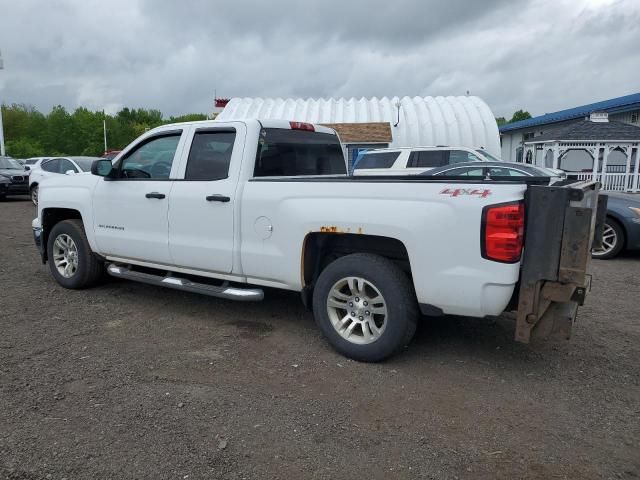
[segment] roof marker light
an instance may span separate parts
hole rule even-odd
[[[291,121],[289,122],[291,129],[296,130],[301,130],[314,132],[315,130],[314,126],[312,124],[303,122],[297,122]]]

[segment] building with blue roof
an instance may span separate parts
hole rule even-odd
[[[607,112],[609,121],[640,126],[640,93],[633,94],[593,103],[542,115],[529,119],[506,124],[499,127],[501,138],[501,149],[502,159],[506,161],[524,161],[524,144],[542,135],[552,135],[557,130],[566,128],[567,124],[589,118],[593,112]]]

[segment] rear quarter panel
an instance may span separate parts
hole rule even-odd
[[[326,231],[375,235],[394,238],[404,243],[408,253],[418,302],[441,307],[445,313],[474,316],[495,315],[503,311],[510,298],[518,278],[519,264],[503,264],[482,259],[480,250],[481,213],[485,205],[521,200],[526,186],[512,184],[488,185],[406,182],[266,181],[248,181],[244,188],[241,221],[241,272],[248,277],[271,281],[276,286],[296,290],[303,288],[301,268],[304,239],[309,233]],[[442,193],[460,188],[490,190],[488,196]],[[273,228],[269,233],[264,228],[269,225]]]

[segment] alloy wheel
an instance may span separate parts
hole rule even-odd
[[[598,249],[594,249],[592,253],[595,256],[602,256],[608,254],[616,248],[618,240],[618,236],[614,228],[605,222],[603,230],[603,234],[602,247]]]
[[[76,272],[78,268],[78,249],[73,239],[68,234],[60,234],[55,240],[53,246],[53,257],[54,263],[59,274],[66,278],[71,278]]]
[[[329,318],[336,332],[344,339],[355,344],[368,344],[377,340],[383,333],[386,327],[388,314],[385,299],[374,284],[360,277],[347,277],[337,281],[330,290],[327,300],[327,309]]]

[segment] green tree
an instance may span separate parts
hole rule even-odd
[[[509,123],[528,119],[532,118],[532,117],[528,111],[525,111],[521,109],[514,112],[514,113]]]

